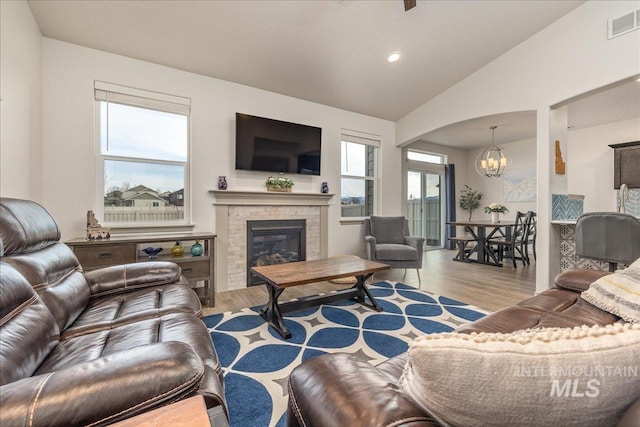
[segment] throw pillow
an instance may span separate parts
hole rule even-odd
[[[401,388],[442,424],[458,426],[537,426],[546,425],[569,426],[597,426],[614,425],[624,412],[640,395],[640,325],[620,322],[613,325],[569,328],[553,328],[520,331],[508,334],[494,333],[442,333],[423,336],[410,343],[409,360],[399,381]]]
[[[582,298],[600,309],[615,315],[629,322],[636,323],[640,323],[640,259],[638,259],[627,268],[623,270],[619,270],[612,274],[602,277],[591,284],[587,290],[581,293]]]

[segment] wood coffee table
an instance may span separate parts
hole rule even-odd
[[[266,285],[269,293],[269,301],[260,311],[260,316],[285,339],[291,338],[291,334],[285,326],[282,314],[323,304],[352,298],[361,304],[378,311],[383,311],[365,286],[365,281],[376,272],[390,269],[389,265],[366,260],[353,256],[345,256],[318,260],[295,262],[265,266],[257,266],[250,268],[254,273],[266,281]],[[339,290],[326,295],[315,295],[284,303],[278,303],[278,298],[286,288],[306,284],[344,277],[355,276],[357,280],[352,288]],[[366,302],[365,297],[369,299],[370,304]]]

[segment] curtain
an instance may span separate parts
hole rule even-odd
[[[447,164],[445,168],[445,220],[448,222],[456,220],[456,205],[455,174],[455,164]],[[444,247],[448,249],[455,249],[455,243],[449,240],[450,237],[456,237],[456,227],[447,225],[445,228],[445,243]]]

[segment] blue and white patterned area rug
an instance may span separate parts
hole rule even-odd
[[[333,303],[286,314],[285,323],[293,336],[288,340],[284,340],[264,322],[257,312],[260,307],[213,315],[205,318],[224,371],[225,393],[230,413],[231,427],[285,426],[288,377],[293,368],[312,357],[331,352],[352,353],[374,365],[406,351],[410,341],[421,334],[451,331],[461,325],[482,317],[487,313],[477,308],[442,296],[434,295],[400,283],[390,282],[379,282],[368,286],[373,296],[385,311],[378,313],[353,301]]]

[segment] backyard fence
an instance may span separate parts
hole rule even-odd
[[[427,198],[425,205],[426,215],[422,216],[421,209],[422,201],[419,199],[412,199],[407,201],[407,217],[411,236],[420,236],[424,235],[428,246],[441,246],[441,221],[440,198]],[[425,233],[421,228],[424,220]]]
[[[104,206],[104,223],[131,222],[148,222],[175,221],[184,219],[184,207],[171,206],[163,207],[145,208]]]
[[[362,217],[366,216],[366,210],[364,204],[341,204],[341,217]]]

